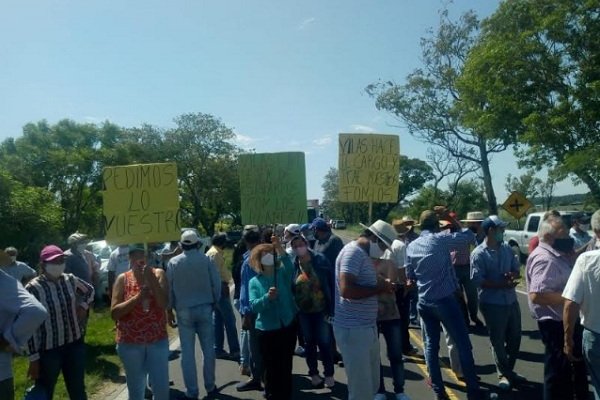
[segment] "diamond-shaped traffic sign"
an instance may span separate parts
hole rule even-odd
[[[518,219],[522,217],[526,213],[529,208],[533,207],[533,204],[524,196],[520,193],[515,191],[511,193],[507,200],[503,203],[502,207],[511,214],[514,218]]]

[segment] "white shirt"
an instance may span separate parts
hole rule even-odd
[[[562,296],[580,305],[580,315],[582,325],[588,329],[595,332],[600,332],[600,308],[597,303],[598,297],[600,294],[600,250],[593,250],[580,255],[577,259],[564,290]]]
[[[115,278],[121,274],[129,270],[129,250],[128,246],[120,246],[111,252],[107,266],[107,270],[115,272]]]
[[[386,249],[382,257],[384,259],[388,259],[393,261],[397,268],[404,268],[406,252],[406,244],[402,241],[396,238],[392,243],[391,248]]]

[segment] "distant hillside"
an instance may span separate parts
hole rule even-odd
[[[589,205],[591,206],[589,196],[589,194],[572,194],[570,195],[554,196],[551,203],[553,207],[576,206],[580,206],[575,208],[577,208]],[[541,205],[545,202],[543,198],[534,198],[530,199],[536,206]]]

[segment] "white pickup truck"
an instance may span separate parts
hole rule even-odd
[[[545,212],[536,212],[528,215],[522,230],[505,230],[504,239],[512,248],[515,253],[523,263],[529,254],[528,246],[531,239],[537,235],[538,228]],[[571,216],[581,211],[571,210],[573,211],[559,211],[568,229],[572,226],[571,220]]]

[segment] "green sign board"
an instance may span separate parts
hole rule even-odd
[[[307,207],[305,157],[303,152],[285,152],[278,153],[243,154],[239,158],[239,170],[241,201],[242,223],[260,225],[273,224],[304,223],[307,219]]]

